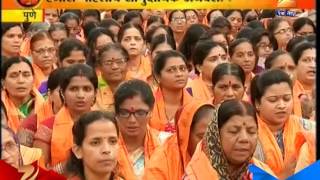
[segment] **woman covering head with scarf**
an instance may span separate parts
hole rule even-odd
[[[203,139],[198,145],[193,156],[186,169],[186,175],[183,179],[194,180],[202,179],[239,180],[252,179],[251,173],[248,171],[249,164],[253,164],[273,175],[273,173],[268,166],[253,158],[253,155],[257,144],[258,132],[258,127],[256,115],[256,112],[253,106],[246,102],[234,99],[224,101],[220,106],[217,112],[215,112],[213,120],[209,124]]]

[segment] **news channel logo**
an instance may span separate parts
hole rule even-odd
[[[19,5],[24,8],[34,8],[38,6],[42,0],[16,0]]]
[[[296,0],[278,0],[277,8],[295,8],[296,6]]]

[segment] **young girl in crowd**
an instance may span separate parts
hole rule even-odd
[[[185,58],[182,54],[178,52],[173,50],[168,51],[164,51],[160,53],[155,57],[154,68],[153,72],[156,79],[159,83],[158,89],[154,92],[155,100],[155,106],[152,113],[152,116],[149,122],[150,126],[160,131],[164,131],[172,133],[176,132],[174,124],[176,123],[175,115],[178,109],[192,100],[191,96],[185,88],[187,83],[188,77],[188,72]]]
[[[72,150],[71,155],[66,166],[67,171],[70,177],[69,180],[93,179],[119,180],[123,178],[118,177],[117,170],[117,157],[119,150],[119,129],[113,114],[108,112],[96,111],[91,111],[81,116],[79,120],[75,123],[72,129],[72,133],[74,138],[74,145],[72,146]]]
[[[56,172],[63,173],[65,172],[65,163],[69,155],[69,151],[72,146],[73,140],[72,132],[71,130],[74,122],[78,121],[79,117],[83,114],[90,111],[95,102],[98,83],[97,77],[93,69],[87,65],[78,64],[69,67],[65,69],[65,75],[60,85],[60,95],[63,102],[63,106],[57,114],[41,122],[35,135],[34,146],[42,149],[44,162],[43,166],[54,169]]]
[[[119,32],[118,36],[118,40],[124,48],[128,51],[129,57],[129,59],[127,65],[128,70],[127,73],[127,79],[136,79],[134,78],[140,79],[146,81],[147,77],[149,77],[152,73],[151,69],[150,60],[146,57],[144,56],[143,51],[145,45],[144,40],[144,33],[142,29],[139,25],[127,23],[123,25]]]

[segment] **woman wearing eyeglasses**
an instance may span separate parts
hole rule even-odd
[[[172,29],[174,33],[174,38],[176,42],[177,46],[179,45],[183,37],[184,33],[186,29],[187,24],[186,21],[186,17],[184,13],[180,10],[173,10],[169,15],[169,24]]]
[[[47,80],[49,75],[56,67],[56,49],[54,43],[54,42],[51,37],[47,31],[41,31],[32,36],[30,43],[30,46],[32,58],[32,66],[34,70],[35,73],[34,78],[34,86],[38,89],[41,94],[46,94],[47,92]]]
[[[211,40],[202,40],[204,41],[199,41],[195,47],[192,60],[196,70],[196,74],[200,76],[192,81],[191,80],[192,96],[206,102],[213,98],[213,94],[212,89],[213,91],[212,80],[212,73],[217,65],[228,62],[227,49],[221,44],[212,42]]]
[[[289,22],[285,19],[280,17],[275,17],[277,18],[272,19],[269,24],[268,26],[268,30],[271,35],[272,40],[276,40],[274,41],[276,42],[274,48],[275,50],[279,49],[286,50],[287,42],[288,44],[289,40],[293,38],[293,30]]]
[[[175,133],[175,115],[178,109],[192,100],[192,97],[186,89],[186,86],[188,78],[188,71],[185,58],[180,52],[173,50],[169,50],[161,52],[155,57],[153,70],[154,76],[159,85],[158,89],[154,93],[156,105],[155,105],[152,116],[149,122],[150,126],[160,131],[164,131],[170,133]]]
[[[158,132],[152,129],[148,126],[148,122],[150,119],[155,100],[150,87],[146,82],[139,80],[129,80],[119,86],[114,96],[115,102],[116,119],[119,126],[120,134],[119,144],[118,169],[119,176],[123,177],[123,179],[141,179],[144,173],[144,169],[147,165],[151,155],[159,144]]]
[[[126,78],[127,66],[127,62],[129,57],[128,53],[121,44],[118,43],[114,44],[109,44],[102,48],[99,52],[97,61],[100,71],[101,69],[101,74],[102,80],[108,84],[105,86],[99,86],[97,93],[97,99],[95,108],[102,110],[109,111],[114,111],[114,98],[113,96],[116,90],[120,83],[124,82]]]

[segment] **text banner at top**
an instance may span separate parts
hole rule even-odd
[[[34,3],[34,6],[31,8],[44,9],[50,8],[65,9],[191,9],[257,9],[265,9],[288,8],[315,8],[315,0],[9,0],[7,1],[2,1],[3,9],[15,9],[24,7],[22,2],[26,4]]]

